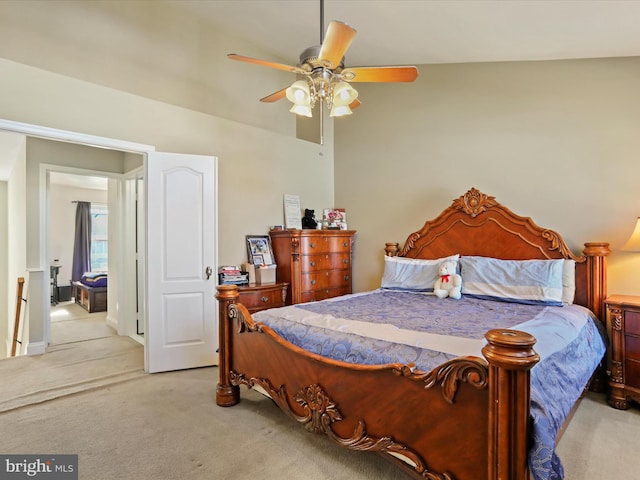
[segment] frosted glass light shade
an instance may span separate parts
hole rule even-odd
[[[296,105],[309,105],[311,99],[309,86],[306,82],[302,80],[298,80],[286,89],[286,95],[287,99]]]
[[[629,239],[627,241],[622,248],[622,250],[627,251],[633,251],[640,252],[640,218],[638,218],[635,228]]]
[[[291,113],[295,113],[295,114],[308,117],[312,117],[312,110],[310,106],[311,105],[294,104],[292,108],[290,110]]]
[[[331,117],[338,117],[352,114],[352,111],[348,105],[336,105],[334,104],[331,109],[330,116]]]
[[[339,106],[347,106],[351,104],[358,96],[358,92],[346,82],[338,82],[334,88],[333,93],[333,104]]]

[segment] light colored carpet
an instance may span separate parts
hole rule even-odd
[[[89,313],[80,306],[71,301],[62,303],[51,307],[51,345],[55,345],[105,337],[117,335],[115,331],[106,325],[106,312]]]
[[[375,454],[349,451],[335,445],[325,436],[309,433],[283,413],[268,398],[242,387],[240,404],[227,409],[215,406],[215,389],[218,371],[215,367],[149,375],[142,373],[142,347],[126,338],[107,338],[68,343],[39,358],[31,357],[11,376],[7,374],[20,359],[0,360],[1,398],[6,398],[5,386],[14,378],[32,378],[35,383],[12,394],[20,396],[23,404],[0,414],[0,452],[7,454],[78,454],[80,478],[93,480],[112,479],[208,479],[243,480],[247,479],[364,480],[407,479],[407,476]],[[567,480],[636,479],[640,470],[640,410],[619,411],[608,407],[602,395],[589,394],[583,401],[562,439],[558,452],[564,463]],[[99,363],[117,363],[117,352],[126,357],[132,350],[138,353],[138,374],[131,380],[94,385],[87,381],[88,390],[76,384],[76,389],[30,404],[27,393],[46,383],[48,390],[57,390],[51,374],[72,365],[76,375],[88,380],[91,375],[81,373],[83,363],[87,371],[103,376]]]
[[[23,406],[47,401],[77,392],[90,390],[133,379],[144,375],[144,349],[140,344],[129,338],[117,336],[114,330],[105,325],[106,313],[90,314],[75,304],[61,305],[52,309],[51,344],[44,355],[13,357],[0,361],[0,412],[9,411]]]

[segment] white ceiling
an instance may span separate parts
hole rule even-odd
[[[346,55],[346,66],[410,65],[419,64],[563,59],[632,56],[640,56],[640,1],[633,0],[346,0],[324,0],[324,26],[332,20],[340,20],[352,26],[358,33]],[[306,47],[320,43],[320,0],[181,0],[179,4],[206,19],[213,27],[250,40],[273,53],[273,58],[263,58],[293,65],[297,64],[299,55]],[[254,57],[251,51],[231,52]]]

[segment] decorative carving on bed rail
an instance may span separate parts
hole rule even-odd
[[[250,316],[249,312],[244,306],[235,304],[230,304],[228,308],[228,314],[229,318],[237,323],[237,333],[250,332],[263,332],[261,323],[249,322],[247,321],[247,317]]]
[[[302,389],[294,395],[294,399],[304,412],[303,416],[296,414],[289,403],[286,390],[282,384],[278,389],[274,387],[268,379],[254,378],[247,379],[243,374],[232,371],[230,377],[232,384],[237,385],[243,384],[250,388],[259,387],[266,392],[277,405],[287,414],[301,424],[310,432],[324,434],[340,445],[351,450],[376,452],[402,459],[411,465],[417,473],[427,480],[456,480],[447,473],[438,473],[427,470],[424,462],[418,454],[404,445],[395,441],[390,437],[376,437],[367,434],[365,422],[361,419],[350,437],[342,437],[336,434],[332,427],[333,423],[344,420],[335,403],[319,384],[313,384]]]
[[[448,403],[453,404],[454,402],[460,381],[465,382],[480,390],[488,388],[488,365],[486,361],[476,357],[461,357],[449,361],[428,372],[416,372],[413,364],[404,365],[394,369],[394,373],[416,381],[424,381],[425,385],[424,388],[429,389],[439,385],[442,387],[443,396]]]
[[[542,237],[548,240],[551,244],[549,250],[553,251],[557,250],[561,253],[564,258],[569,259],[575,260],[576,262],[581,263],[586,261],[586,257],[583,256],[581,257],[576,256],[568,247],[560,235],[556,232],[552,230],[546,229],[542,231]]]
[[[472,217],[475,217],[489,208],[499,205],[495,198],[482,193],[475,188],[472,188],[465,194],[452,202],[452,208],[461,210]]]

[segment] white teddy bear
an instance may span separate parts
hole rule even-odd
[[[461,299],[461,289],[462,279],[460,275],[456,273],[456,262],[445,262],[439,266],[439,276],[434,285],[434,294],[439,298],[443,298],[450,297],[456,299]]]

